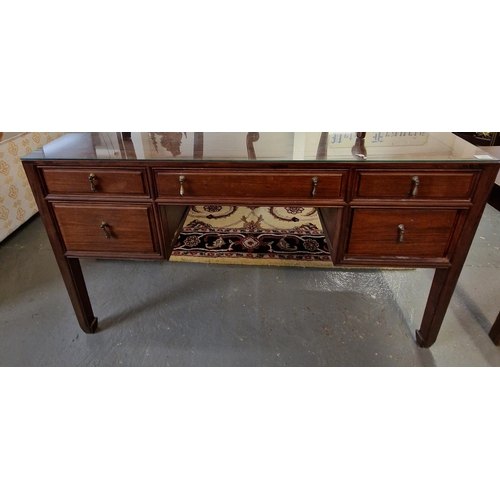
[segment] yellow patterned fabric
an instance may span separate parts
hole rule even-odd
[[[0,242],[4,239],[38,211],[37,207],[20,158],[32,151],[63,135],[63,132],[26,132],[7,138],[7,132],[4,136],[4,140],[0,143]]]

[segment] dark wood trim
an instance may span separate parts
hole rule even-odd
[[[490,205],[497,210],[500,211],[500,185],[499,185],[495,183],[490,194],[488,198],[488,204]]]
[[[315,207],[318,211],[330,251],[333,264],[376,267],[430,267],[436,270],[416,341],[422,347],[430,347],[436,339],[499,168],[499,162],[431,162],[401,163],[357,161],[339,163],[326,161],[327,133],[322,134],[317,152],[318,161],[299,162],[225,161],[203,161],[203,133],[195,136],[194,156],[200,161],[109,160],[32,160],[23,163],[80,326],[87,333],[96,332],[97,320],[93,313],[79,260],[84,257],[114,258],[169,259],[191,204],[217,204]],[[403,209],[422,211],[422,240],[429,242],[434,215],[429,212],[450,209],[458,212],[454,220],[437,221],[435,226],[450,232],[446,250],[433,254],[430,242],[427,253],[393,252],[395,256],[382,255],[388,240],[370,246],[361,239],[360,255],[347,255],[354,211],[371,213],[365,216],[365,227],[373,227],[373,214],[378,211],[381,222],[394,219],[394,214]],[[53,210],[53,202],[87,209],[89,215],[94,212],[88,204],[114,208],[109,213],[129,207],[146,206],[155,252],[147,253],[149,248],[143,246],[143,223],[128,219],[122,225],[130,230],[123,247],[100,247],[102,251],[90,252],[94,249],[77,242],[71,253],[66,251],[64,239],[75,242],[74,235],[93,234],[82,227],[88,225],[86,219],[74,225],[75,216],[61,226],[67,232],[63,235]],[[395,179],[398,173],[410,174],[416,170],[437,175],[427,175],[435,184],[426,197],[402,199],[400,192],[387,190],[382,181],[370,193],[371,199],[353,198],[360,172],[374,171]],[[104,175],[101,193],[82,192],[78,183],[88,180],[80,176],[82,170],[93,171],[99,169],[115,173],[118,186],[120,181],[120,169],[126,171],[121,180],[124,192],[115,192],[115,185],[105,188]],[[438,174],[461,172],[475,172],[469,194],[460,189],[454,194],[443,188],[448,197],[439,198],[439,186],[444,185]],[[58,194],[48,194],[41,169],[58,169],[62,176],[69,168],[79,172],[78,176],[71,175],[56,182]],[[138,196],[134,186],[125,182],[133,168],[145,170],[144,180],[147,193]],[[259,138],[255,135],[248,135],[248,156],[255,159],[253,144]],[[122,141],[123,154],[132,158],[125,145],[132,140],[124,134]],[[499,341],[498,327],[490,335],[494,341]],[[160,172],[164,183],[160,186]],[[341,182],[332,182],[339,176]],[[449,199],[450,195],[460,199]]]
[[[496,345],[500,345],[500,312],[490,330],[489,335],[491,339],[494,343]]]
[[[317,210],[320,221],[330,253],[332,261],[334,264],[338,262],[338,256],[340,233],[341,235],[343,209],[341,208],[323,207],[325,208],[317,207]]]
[[[159,204],[160,223],[163,231],[165,248],[165,256],[167,260],[169,259],[181,232],[183,228],[185,220],[190,210],[190,206],[182,205],[175,205],[177,206]]]
[[[491,138],[478,137],[476,132],[452,132],[457,136],[479,147],[483,147],[496,146],[500,144],[500,134],[497,132],[491,132]]]
[[[483,171],[480,182],[473,201],[474,205],[468,212],[466,221],[458,242],[455,247],[455,251],[451,261],[452,267],[448,269],[436,269],[420,328],[416,333],[417,344],[421,347],[431,347],[436,340],[461,272],[481,218],[490,192],[498,172],[498,164],[495,168],[487,169]]]
[[[30,162],[24,162],[23,164],[44,224],[64,282],[80,326],[85,333],[93,333],[97,330],[98,321],[93,312],[86,285],[79,260],[76,258],[70,258],[65,256],[65,249],[54,217],[50,208],[50,204],[45,202],[40,173],[34,163]]]

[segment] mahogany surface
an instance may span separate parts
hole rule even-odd
[[[390,198],[403,200],[411,198],[412,184],[412,179],[415,175],[419,177],[419,184],[417,194],[414,201],[441,200],[469,200],[472,193],[476,176],[475,172],[463,172],[459,170],[428,172],[415,169],[411,173],[386,171],[384,172],[358,171],[354,199],[373,199]]]
[[[428,210],[401,208],[380,209],[366,208],[360,208],[353,211],[351,231],[347,253],[352,256],[357,255],[387,256],[396,258],[410,256],[418,258],[432,258],[436,259],[446,257],[455,220],[458,210]],[[405,226],[404,233],[400,242],[398,227],[401,223]]]
[[[428,267],[436,270],[416,342],[422,347],[430,347],[436,339],[499,168],[499,160],[484,158],[483,151],[450,133],[218,133],[154,132],[150,133],[88,133],[68,134],[23,158],[23,163],[80,326],[87,333],[95,333],[97,325],[79,263],[79,258],[126,259],[169,259],[190,206],[197,204],[238,204],[272,206],[304,206],[317,208],[334,265],[373,267]]]
[[[93,183],[96,195],[100,194],[105,195],[140,195],[149,196],[146,169],[108,169],[96,168],[89,174],[88,169],[59,169],[49,168],[43,170],[43,176],[48,194],[65,194],[72,195],[81,194],[88,195],[90,183],[89,175],[94,174]]]
[[[97,254],[107,253],[130,254],[160,254],[155,244],[155,230],[152,206],[144,204],[140,205],[80,203],[68,203],[54,202],[52,206],[68,255],[80,253]],[[103,237],[97,238],[95,228],[100,226]]]

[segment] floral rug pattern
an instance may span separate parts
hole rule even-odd
[[[243,207],[208,205],[192,207],[171,258],[173,260],[222,261],[228,262],[234,259],[234,263],[276,264],[297,265],[314,263],[331,266],[330,256],[315,208],[293,207]]]

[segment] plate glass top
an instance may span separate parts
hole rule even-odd
[[[204,133],[196,132],[137,132],[127,133],[94,132],[90,133],[68,133],[60,138],[25,156],[26,160],[47,159],[123,160],[194,161],[213,162],[220,161],[288,161],[334,161],[362,162],[367,161],[398,162],[433,161],[438,162],[492,160],[488,155],[475,146],[451,133],[403,132],[297,132],[249,132]]]

